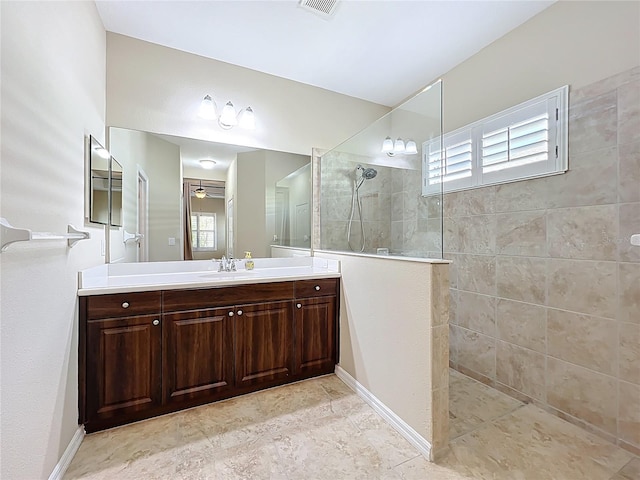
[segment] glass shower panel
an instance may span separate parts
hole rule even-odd
[[[443,258],[442,188],[422,188],[428,184],[430,160],[433,166],[433,152],[430,158],[425,146],[442,140],[442,88],[440,80],[423,90],[357,134],[322,156],[320,163],[320,248],[326,250],[407,256],[425,258]]]

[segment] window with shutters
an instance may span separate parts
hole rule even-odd
[[[192,240],[192,247],[194,251],[200,251],[217,250],[217,240],[216,217],[216,213],[193,212],[191,216]]]
[[[441,139],[432,140],[423,144],[423,195],[447,192],[562,173],[567,170],[568,87],[565,86],[444,135]]]

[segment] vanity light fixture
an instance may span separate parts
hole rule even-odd
[[[403,154],[410,155],[417,154],[417,146],[415,141],[411,140],[407,140],[406,144],[401,138],[397,138],[394,142],[388,135],[383,142],[381,151],[391,157],[397,154]]]
[[[220,127],[227,130],[239,125],[242,128],[251,130],[255,129],[255,116],[251,107],[247,107],[238,112],[231,101],[226,102],[219,115],[217,105],[210,95],[205,95],[200,105],[199,114],[201,118],[212,120],[216,119]]]
[[[200,160],[199,161],[200,165],[205,169],[213,169],[217,162],[211,159],[202,159]]]

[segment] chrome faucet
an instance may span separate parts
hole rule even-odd
[[[235,259],[232,258],[228,259],[224,256],[223,255],[220,261],[219,260],[218,272],[227,272],[236,271],[236,266]]]

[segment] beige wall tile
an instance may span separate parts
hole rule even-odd
[[[571,89],[569,99],[570,107],[576,102],[580,102],[587,98],[596,97],[611,92],[626,83],[640,79],[640,67],[635,67],[633,68],[612,76],[598,81],[577,89]]]
[[[547,194],[545,178],[538,178],[529,180],[507,183],[496,186],[496,212],[510,212],[540,210],[546,208],[547,202],[545,198]],[[540,192],[545,192],[542,196]]]
[[[449,321],[450,298],[449,297],[449,264],[433,264],[431,271],[431,326],[447,325]]]
[[[547,225],[550,257],[561,258],[601,260],[616,260],[617,246],[615,240],[617,236],[617,210],[616,205],[577,207],[551,210],[547,214]]]
[[[617,89],[618,109],[618,142],[620,145],[635,142],[640,140],[640,79],[623,84]]]
[[[457,353],[459,342],[460,344],[459,335],[460,329],[456,326],[450,323],[449,328],[449,356],[450,362],[456,365],[458,362],[458,357]]]
[[[457,319],[458,325],[474,331],[495,337],[496,335],[495,321],[496,317],[496,297],[463,291],[458,291],[458,300]]]
[[[618,432],[619,438],[640,448],[640,386],[622,381],[619,381],[619,392],[620,396],[619,409]]]
[[[452,288],[458,288],[457,276],[457,272],[459,264],[459,258],[457,254],[445,251],[444,258],[452,261],[449,265],[449,275],[450,283]]]
[[[619,326],[619,376],[620,379],[640,385],[640,324],[620,323]],[[639,398],[638,409],[640,409],[640,400]]]
[[[618,319],[624,322],[627,322],[640,324],[640,287],[640,264],[630,263],[618,263],[618,280],[619,284],[618,297]]]
[[[545,307],[519,302],[503,299],[498,299],[497,306],[497,314],[496,321],[498,338],[504,341],[534,350],[541,353],[546,353],[546,332],[547,310]]]
[[[600,96],[587,98],[582,101],[573,103],[569,112],[569,149],[570,155],[616,146],[617,142],[617,96],[615,91]]]
[[[570,152],[569,169],[566,173],[545,178],[538,191],[544,199],[546,208],[553,208],[612,204],[616,202],[617,196],[612,186],[617,183],[618,173],[618,150],[615,145],[608,148],[578,153]]]
[[[453,217],[490,214],[495,212],[496,200],[496,186],[486,186],[488,187],[477,188],[450,193],[445,195],[445,204],[444,202],[445,215]]]
[[[545,300],[546,278],[546,260],[539,258],[515,257],[498,256],[496,262],[497,293],[499,297],[507,298],[531,303],[544,304]]]
[[[619,181],[618,190],[620,202],[640,202],[640,141],[628,144],[619,146]]]
[[[457,326],[457,330],[458,350],[457,354],[458,360],[458,364],[492,379],[495,378],[496,365],[495,362],[495,338],[480,334]]]
[[[620,233],[619,238],[619,260],[623,262],[640,262],[640,247],[631,245],[630,240],[631,235],[640,233],[640,203],[619,204],[619,229]],[[618,235],[613,239],[618,241]]]
[[[547,248],[546,244],[547,236],[546,217],[544,211],[522,212],[507,214],[500,214],[496,215],[496,253],[503,255],[542,256],[546,255]]]
[[[431,369],[432,389],[444,388],[448,386],[449,371],[449,329],[448,325],[441,325],[431,329],[431,334],[432,338],[431,343]]]
[[[449,390],[447,386],[436,390],[432,392],[432,400],[433,426],[431,443],[433,450],[440,450],[448,444],[449,440]]]
[[[548,404],[564,412],[577,417],[610,433],[616,434],[617,424],[617,386],[614,378],[547,356],[546,396]]]
[[[601,262],[553,259],[548,261],[548,305],[552,307],[609,318],[615,318],[616,310],[616,264],[612,262]]]
[[[458,258],[457,279],[458,289],[490,295],[495,295],[496,291],[496,262],[494,256],[459,254]]]
[[[458,290],[451,288],[449,294],[449,323],[458,325],[457,314]]]
[[[615,376],[617,371],[617,349],[618,345],[617,324],[615,320],[601,318],[553,309],[549,309],[547,323],[547,353],[552,356],[606,374]]]
[[[543,354],[498,340],[496,354],[496,379],[500,382],[533,398],[542,401],[545,399],[545,357]]]
[[[447,217],[443,219],[443,232],[444,252],[459,252],[460,248],[460,240],[458,228],[458,219],[451,217]]]
[[[478,215],[467,217],[461,217],[457,219],[459,242],[459,250],[461,253],[482,254],[491,254],[495,253],[496,241],[496,219],[495,215]]]

